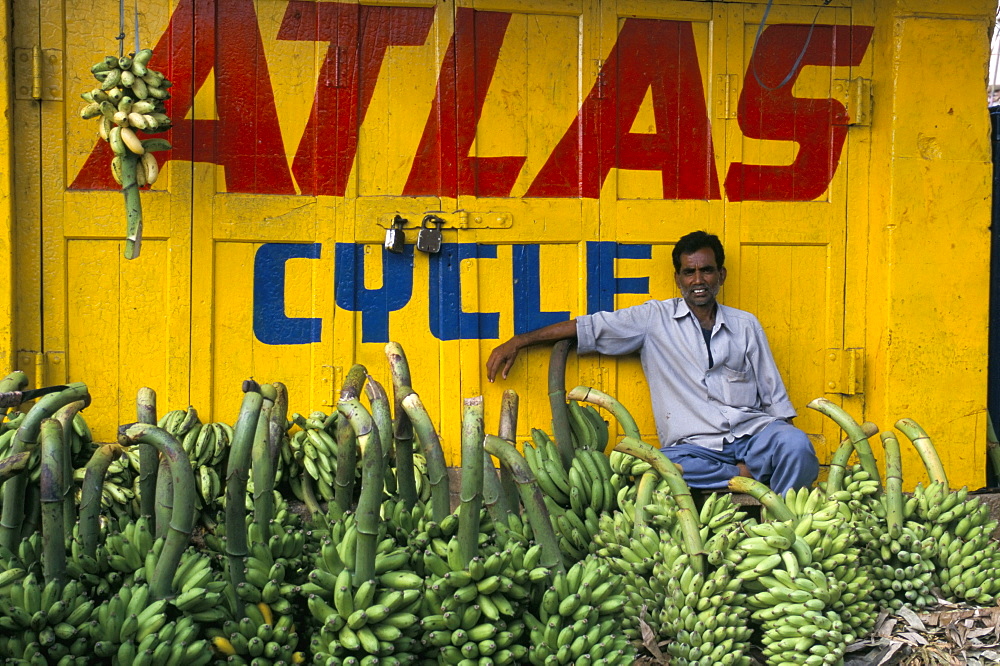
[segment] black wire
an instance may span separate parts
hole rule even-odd
[[[784,87],[798,70],[810,43],[820,13],[823,7],[828,6],[832,0],[824,0],[823,5],[819,7],[812,21],[804,44],[791,69],[778,85],[772,87],[763,83],[757,71],[756,60],[757,46],[774,0],[767,0],[767,4],[756,34],[753,49],[751,53],[751,71],[758,85],[765,90],[772,91]]]

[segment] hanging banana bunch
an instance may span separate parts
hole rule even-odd
[[[173,84],[160,72],[151,69],[147,66],[154,52],[150,49],[141,49],[131,56],[108,56],[91,67],[91,72],[101,85],[81,95],[87,103],[80,112],[83,119],[99,118],[99,133],[102,139],[108,141],[115,155],[111,164],[112,175],[121,186],[125,201],[128,222],[125,257],[131,259],[137,257],[140,249],[142,226],[142,214],[138,188],[155,183],[159,174],[159,166],[153,152],[171,149],[170,143],[162,138],[140,139],[136,132],[141,131],[147,134],[164,132],[170,129],[171,121],[165,112],[164,101],[169,98],[168,88]]]

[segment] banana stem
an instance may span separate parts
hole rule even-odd
[[[480,525],[480,516],[483,504],[484,470],[484,457],[483,440],[485,436],[483,396],[477,396],[465,400],[462,431],[462,470],[458,529],[459,557],[462,566],[467,567],[478,550],[478,537]]]
[[[353,429],[356,436],[364,451],[361,489],[356,516],[357,542],[356,548],[355,571],[356,581],[367,581],[375,578],[375,564],[384,487],[384,460],[379,439],[379,432],[372,417],[357,398],[339,402],[338,410]]]
[[[277,469],[280,452],[286,438],[288,429],[287,425],[288,397],[287,387],[282,382],[274,382],[275,396],[271,410],[268,426],[268,441],[269,453],[272,469]]]
[[[361,391],[368,376],[365,366],[356,363],[349,371],[341,388],[340,401],[347,401],[360,398]]]
[[[794,520],[796,516],[778,495],[764,484],[756,480],[746,477],[738,476],[732,478],[728,483],[728,489],[732,492],[738,492],[751,495],[761,503],[775,520],[779,521]]]
[[[841,443],[831,460],[826,484],[827,494],[832,493],[843,489],[843,482],[846,475],[846,466],[854,450],[854,444],[850,437],[846,437]],[[878,433],[878,426],[871,422],[866,421],[860,426],[867,437],[871,437]]]
[[[516,435],[519,405],[519,396],[513,389],[506,389],[502,397],[498,433],[499,437],[512,443],[516,441]],[[520,500],[518,495],[517,486],[508,467],[500,465],[500,500],[503,510],[512,514],[520,514]]]
[[[64,458],[66,454],[63,439],[63,430],[58,420],[46,418],[41,425],[41,460],[40,499],[42,511],[43,573],[46,583],[56,581],[60,587],[65,583],[66,567],[66,548],[65,527],[63,515],[64,503],[63,491]]]
[[[140,497],[140,515],[152,520],[155,514],[156,500],[157,475],[159,467],[159,456],[155,448],[151,444],[141,443],[139,447],[140,467],[139,489]],[[152,425],[157,425],[157,408],[155,391],[148,387],[141,387],[138,392],[136,401],[137,415],[137,422]]]
[[[423,450],[427,465],[428,477],[431,489],[432,520],[439,523],[450,513],[450,496],[446,464],[439,437],[424,406],[416,392],[403,398],[403,406],[412,423]]]
[[[156,563],[150,585],[151,591],[155,599],[167,599],[173,595],[172,581],[183,552],[188,546],[195,519],[195,500],[196,492],[194,476],[189,459],[180,442],[168,432],[156,426],[138,423],[120,427],[119,443],[126,446],[141,442],[151,443],[169,463],[173,489],[173,509],[165,542]],[[227,524],[227,545],[232,537],[231,526]]]
[[[383,467],[387,468],[390,461],[394,455],[393,448],[393,432],[391,411],[387,394],[382,385],[369,375],[365,386],[365,390],[371,409],[371,415],[377,428],[383,455]],[[395,495],[396,485],[391,475],[385,474],[387,495]]]
[[[557,448],[564,469],[568,470],[574,456],[574,447],[566,398],[565,379],[567,359],[571,345],[571,340],[565,339],[557,342],[553,345],[550,357],[548,376],[549,399],[552,417],[552,426]]]
[[[127,229],[125,241],[125,258],[130,260],[138,257],[141,251],[142,229],[142,210],[136,171],[140,157],[127,149],[121,160],[121,172],[122,192],[124,197],[127,217]]]
[[[395,342],[388,342],[384,348],[389,364],[392,378],[394,414],[393,429],[394,440],[397,490],[407,509],[411,510],[417,502],[417,496],[413,465],[413,426],[402,404],[403,398],[412,393],[410,371],[405,354],[401,346]]]
[[[497,457],[503,465],[510,469],[513,478],[518,487],[535,540],[541,546],[542,552],[539,564],[554,570],[553,573],[566,573],[558,543],[542,493],[527,462],[512,444],[496,436],[486,434],[484,444],[486,452]]]
[[[250,470],[254,483],[253,501],[254,507],[254,520],[259,526],[265,544],[270,537],[270,524],[275,512],[274,497],[274,489],[275,469],[271,461],[270,440],[270,413],[274,403],[262,392],[262,406],[259,414],[252,447],[252,461]],[[273,397],[273,386],[271,393]]]
[[[908,418],[903,418],[895,423],[895,427],[902,432],[909,439],[921,458],[931,482],[937,481],[942,483],[945,489],[950,488],[943,464],[932,441],[922,427],[913,420]]]
[[[0,459],[0,484],[22,472],[26,467],[31,454],[27,452],[22,452],[17,454],[12,454]]]
[[[891,432],[883,432],[881,437],[886,453],[886,519],[889,535],[893,539],[899,538],[904,520],[904,504],[902,488],[902,462],[899,442]]]
[[[337,454],[337,467],[335,479],[335,504],[341,516],[350,511],[353,506],[356,475],[358,440],[356,433],[352,425],[345,419],[338,419],[336,428]]]
[[[882,492],[882,482],[880,473],[867,436],[861,426],[844,410],[839,406],[824,398],[817,398],[810,402],[807,407],[815,410],[829,417],[843,430],[853,443],[863,469],[878,483],[878,495]]]
[[[97,547],[100,533],[99,520],[104,479],[109,465],[123,454],[122,448],[117,444],[106,444],[97,448],[86,465],[81,491],[79,536],[82,552],[92,558],[96,558]]]
[[[308,471],[303,468],[302,470],[301,485],[302,487],[303,501],[310,515],[309,517],[310,521],[314,521],[317,516],[322,514],[322,509],[315,495],[315,491],[313,487],[313,481]]]
[[[74,470],[73,466],[71,437],[73,437],[73,422],[76,416],[84,406],[84,401],[77,401],[65,406],[56,412],[54,418],[61,425],[62,441],[62,486],[61,493],[63,500],[63,535],[72,535],[76,520],[76,514],[75,487],[73,479]]]
[[[677,506],[678,520],[686,549],[696,572],[704,572],[704,548],[700,530],[699,514],[689,488],[677,466],[662,452],[642,441],[631,437],[625,437],[616,446],[616,450],[635,456],[649,463],[658,474],[666,481]]]
[[[11,444],[10,453],[15,454],[25,451],[31,451],[36,447],[42,421],[53,416],[60,409],[66,405],[82,399],[86,405],[90,405],[90,396],[85,383],[68,384],[65,390],[43,396],[27,413],[17,431]],[[3,485],[3,504],[0,516],[0,545],[13,552],[17,552],[17,544],[21,537],[21,532],[25,514],[25,489],[28,481],[27,476],[22,474],[12,478]]]
[[[16,391],[23,391],[28,385],[29,381],[27,375],[21,371],[14,371],[0,381],[0,393]],[[0,418],[6,416],[9,407],[0,407]]]
[[[597,389],[583,386],[578,386],[570,391],[566,398],[570,400],[575,400],[579,402],[589,402],[612,413],[621,425],[624,432],[624,436],[637,440],[641,439],[638,427],[630,412],[617,400],[611,396]]]
[[[637,491],[634,509],[634,533],[637,537],[647,523],[646,509],[652,502],[652,497],[655,489],[660,478],[659,475],[652,471],[646,471],[641,477],[637,487]]]
[[[173,512],[173,484],[171,476],[169,463],[165,458],[158,455],[158,468],[156,480],[154,514],[155,518],[154,534],[157,539],[166,537],[169,523]]]
[[[235,427],[228,461],[226,483],[226,553],[229,561],[230,583],[234,588],[245,581],[244,568],[244,559],[248,554],[246,516],[246,499],[248,472],[253,444],[263,403],[263,398],[258,384],[252,380],[246,380],[243,384],[244,395]],[[237,596],[235,612],[237,617],[242,617],[245,609],[242,600]]]

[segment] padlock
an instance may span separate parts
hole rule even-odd
[[[423,219],[421,228],[418,233],[416,244],[417,249],[423,252],[430,253],[438,253],[440,249],[442,237],[441,227],[444,225],[445,221],[436,215],[428,214]]]
[[[403,254],[405,245],[405,233],[402,228],[410,221],[397,214],[394,218],[391,224],[391,228],[386,231],[385,241],[384,246],[387,251],[398,254]]]

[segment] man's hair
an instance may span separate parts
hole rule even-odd
[[[725,254],[720,240],[716,235],[701,231],[696,231],[679,238],[672,252],[672,256],[675,272],[679,272],[681,265],[681,255],[693,253],[704,248],[709,248],[713,250],[716,260],[717,268],[721,269],[724,264]]]

